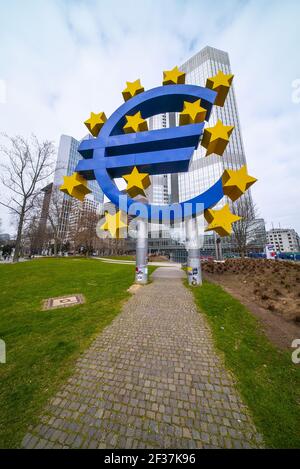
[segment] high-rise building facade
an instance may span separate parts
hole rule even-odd
[[[54,189],[59,187],[63,182],[63,176],[69,176],[74,172],[78,162],[82,157],[78,152],[79,141],[70,136],[62,135],[60,139],[57,158],[56,167],[54,175]],[[60,225],[60,231],[62,234],[62,238],[67,239],[68,233],[68,228],[70,216],[72,212],[72,198],[66,194],[62,194],[62,211]],[[100,206],[103,204],[104,195],[96,180],[88,181],[88,186],[92,193],[86,196]],[[85,138],[93,138],[88,136]],[[99,211],[101,211],[101,207],[99,207]]]
[[[54,183],[50,183],[41,190],[43,193],[43,199],[41,211],[36,239],[35,244],[34,242],[37,252],[41,252],[42,249],[45,242],[45,238],[47,227],[49,208],[52,194],[53,184]]]
[[[214,126],[219,118],[225,125],[233,125],[234,129],[231,135],[229,143],[222,157],[215,154],[205,156],[206,150],[201,145],[195,150],[187,173],[179,173],[178,178],[179,201],[183,201],[191,198],[203,192],[213,185],[221,176],[225,168],[235,170],[246,164],[246,160],[243,143],[234,88],[234,83],[231,87],[223,107],[214,106],[209,121],[209,126]],[[211,47],[205,47],[205,48],[181,65],[180,69],[186,73],[186,83],[205,87],[207,78],[216,75],[220,70],[226,74],[232,74],[228,53]],[[232,203],[226,196],[214,208],[220,208],[226,203]],[[245,196],[249,198],[252,204],[251,192],[248,190]]]
[[[79,141],[72,137],[66,135],[62,135],[60,139],[57,158],[56,167],[54,177],[54,186],[60,186],[63,182],[63,176],[70,175],[74,172],[78,162],[82,157],[78,152],[78,148],[81,141]],[[102,204],[103,202],[103,193],[98,184],[96,180],[88,181],[88,186],[92,192],[94,197],[95,201]],[[88,136],[85,138],[93,138]]]
[[[170,177],[167,173],[162,175],[157,175],[151,176],[151,185],[146,193],[148,198],[152,204],[162,205],[170,203]],[[169,120],[169,114],[164,113],[149,118],[149,130],[153,130],[170,127]]]
[[[199,144],[192,157],[188,172],[180,173],[176,175],[153,176],[150,197],[151,203],[183,202],[207,190],[221,177],[225,169],[231,169],[235,170],[246,164],[246,160],[234,88],[234,83],[231,87],[223,107],[214,106],[209,121],[209,126],[213,126],[219,118],[225,125],[233,125],[234,129],[231,135],[229,143],[222,157],[212,153],[206,158],[206,149]],[[226,74],[232,74],[228,53],[208,46],[183,63],[179,68],[186,73],[185,83],[205,87],[207,78],[216,75],[220,69]],[[149,119],[149,128],[154,129],[179,125],[179,114],[172,113],[155,116]],[[249,189],[239,200],[239,207],[243,199],[249,206],[253,207],[251,192]],[[204,238],[204,250],[211,245],[213,253],[214,246],[210,241],[216,239],[216,235],[207,234]],[[231,206],[235,204],[225,196],[214,208],[219,210],[226,202]],[[222,239],[222,244],[226,250],[231,250],[231,238]]]
[[[71,251],[81,251],[87,249],[91,252],[95,250],[98,244],[98,239],[96,231],[97,222],[99,221],[99,205],[89,193],[82,202],[78,200],[73,200],[68,220],[67,240]]]

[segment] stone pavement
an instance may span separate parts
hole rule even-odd
[[[28,448],[244,448],[262,446],[262,440],[255,430],[247,409],[236,391],[232,376],[225,370],[223,361],[214,349],[210,332],[205,319],[196,309],[191,292],[183,284],[181,278],[182,272],[177,269],[160,268],[155,271],[152,283],[139,289],[135,295],[127,302],[119,316],[97,337],[89,349],[78,361],[73,375],[48,404],[40,418],[40,423],[29,431],[23,441],[23,447]]]

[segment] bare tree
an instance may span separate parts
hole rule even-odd
[[[10,137],[5,135],[8,141],[8,146],[4,145],[0,147],[0,152],[7,158],[7,163],[0,165],[4,173],[1,178],[2,183],[8,190],[8,196],[6,200],[1,199],[0,204],[10,209],[17,219],[17,235],[13,262],[18,261],[20,252],[23,227],[27,215],[34,205],[41,188],[41,183],[47,179],[53,172],[53,164],[54,146],[52,142],[48,141],[39,142],[36,136],[32,136],[29,141],[20,136]]]
[[[243,218],[232,224],[233,233],[233,237],[237,250],[241,257],[245,257],[247,250],[248,244],[252,241],[255,234],[255,220],[257,217],[257,209],[255,205],[249,197],[245,196],[233,204],[232,211],[235,215],[238,215]]]

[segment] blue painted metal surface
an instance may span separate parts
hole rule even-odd
[[[105,195],[119,208],[119,197],[125,195],[117,187],[113,179],[131,172],[134,166],[138,167],[139,171],[148,173],[152,175],[183,172],[188,170],[189,164],[194,151],[197,147],[205,123],[193,124],[172,128],[125,134],[123,128],[126,122],[125,115],[133,115],[139,111],[144,119],[161,113],[182,111],[184,101],[193,102],[201,98],[201,104],[207,111],[205,120],[209,119],[210,115],[217,93],[209,89],[192,85],[170,85],[155,88],[144,92],[133,97],[118,108],[105,123],[100,132],[98,137],[82,141],[78,150],[83,157],[76,166],[76,171],[88,179],[96,178]],[[163,213],[169,208],[172,219],[178,219],[184,208],[189,207],[186,216],[195,215],[217,203],[224,196],[221,179],[207,191],[188,201],[170,206],[145,205],[148,219],[152,221],[161,221]],[[126,206],[129,213],[131,208],[137,202],[127,196]]]
[[[119,177],[131,171],[133,166],[137,166],[139,171],[146,172],[152,175],[157,174],[184,172],[188,170],[190,160],[194,150],[198,146],[199,136],[204,128],[204,123],[135,133],[117,135],[108,137],[105,146],[100,138],[86,140],[81,143],[79,150],[81,154],[85,159],[81,161],[76,170],[88,178],[93,178],[91,158],[96,150],[105,149],[104,157],[107,170],[112,177]]]

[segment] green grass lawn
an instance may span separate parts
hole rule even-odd
[[[264,437],[266,446],[274,448],[299,448],[300,444],[300,372],[299,365],[292,364],[291,357],[292,350],[288,352],[279,351],[268,340],[262,331],[259,321],[237,300],[224,291],[221,287],[204,281],[203,287],[192,288],[197,304],[207,317],[212,330],[216,346],[224,355],[226,365],[233,373],[237,380],[237,385],[241,394],[251,410],[255,424]]]
[[[5,340],[7,351],[7,364],[0,364],[0,447],[18,447],[29,424],[33,423],[45,404],[71,372],[76,359],[87,347],[95,335],[111,322],[120,310],[122,301],[130,296],[126,291],[134,280],[134,268],[130,265],[104,264],[98,260],[73,258],[75,259],[43,259],[12,265],[0,265],[0,338]],[[42,299],[75,293],[83,293],[87,303],[77,306],[46,311],[42,311]]]

